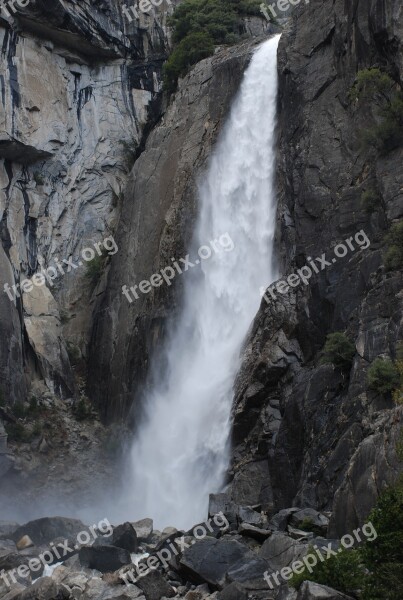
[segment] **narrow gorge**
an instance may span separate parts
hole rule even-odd
[[[398,0],[317,0],[258,4],[255,0],[139,1],[136,15],[120,0],[23,0],[0,15],[0,599],[9,600],[165,600],[399,600],[402,596],[402,441],[403,90],[403,8]]]

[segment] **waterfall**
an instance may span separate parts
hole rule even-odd
[[[240,364],[240,352],[247,333],[261,301],[260,287],[273,282],[272,257],[276,207],[273,186],[275,163],[275,140],[277,77],[277,49],[280,36],[275,36],[261,45],[253,56],[207,169],[199,185],[199,215],[190,254],[195,256],[201,246],[212,246],[212,240],[221,240],[223,247],[190,273],[183,274],[184,294],[182,309],[167,338],[162,358],[156,358],[144,403],[145,413],[131,450],[131,479],[126,496],[129,502],[131,518],[152,517],[158,527],[172,526],[187,528],[206,518],[208,494],[222,489],[229,458],[230,420],[234,380]]]

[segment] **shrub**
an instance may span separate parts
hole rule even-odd
[[[343,593],[350,594],[361,587],[365,576],[362,565],[362,561],[358,550],[342,550],[337,556],[333,556],[323,562],[318,562],[311,573],[306,569],[300,574],[294,574],[290,580],[289,585],[297,589],[307,580],[331,587]],[[313,548],[309,547],[309,553],[316,554]]]
[[[361,549],[362,560],[369,572],[364,581],[363,600],[401,600],[403,596],[403,480],[402,476],[394,486],[390,487],[381,494],[374,509],[369,516],[368,520],[372,523],[377,533],[377,537],[374,541],[366,543]]]
[[[87,263],[87,268],[85,276],[90,283],[92,288],[95,288],[104,270],[106,258],[104,252],[100,255],[95,256],[92,260]]]
[[[214,52],[214,44],[213,40],[209,34],[204,32],[196,32],[190,34],[179,43],[164,66],[164,83],[166,88],[169,93],[174,91],[179,77],[184,76],[191,66],[204,58],[211,56]]]
[[[81,358],[81,354],[80,350],[77,345],[73,344],[73,343],[68,341],[67,344],[67,352],[69,357],[70,363],[72,366],[77,365]]]
[[[384,257],[385,267],[389,270],[400,270],[403,266],[403,220],[401,222],[394,224],[391,228],[385,239],[386,242],[389,246]]]
[[[175,10],[169,21],[173,29],[173,39],[175,47],[164,68],[164,83],[169,94],[175,90],[178,78],[185,75],[191,66],[214,53],[214,46],[218,44],[232,44],[237,42],[242,34],[242,17],[249,15],[260,15],[259,0],[184,0]]]
[[[322,363],[327,364],[332,364],[337,368],[344,370],[349,370],[351,367],[353,358],[355,354],[355,346],[345,334],[341,332],[336,332],[328,335],[326,341],[323,352]]]
[[[398,370],[391,360],[387,359],[378,358],[373,361],[368,372],[368,384],[371,389],[382,395],[390,393],[400,384],[400,375]]]
[[[375,211],[380,204],[381,200],[380,194],[373,188],[371,188],[362,193],[361,198],[361,203],[363,207],[367,213],[371,213]]]
[[[30,435],[26,428],[20,423],[11,423],[5,425],[5,429],[8,435],[9,441],[14,442],[28,442],[30,438]]]
[[[88,418],[92,416],[92,413],[90,404],[87,398],[83,396],[82,396],[74,408],[74,414],[77,420],[80,421],[86,420]]]
[[[400,86],[386,73],[382,72],[379,68],[373,68],[360,71],[357,75],[357,82],[350,91],[350,100],[361,100],[365,102],[377,105],[377,115],[381,118],[380,122],[372,127],[361,132],[362,143],[365,148],[372,146],[378,150],[383,152],[387,152],[401,145],[403,141],[403,93]]]

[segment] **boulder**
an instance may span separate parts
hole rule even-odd
[[[207,583],[213,587],[220,589],[226,584],[226,574],[233,565],[247,556],[251,558],[255,556],[247,546],[235,540],[207,538],[200,541],[184,551],[183,555],[180,561],[180,568],[182,573],[196,583]]]
[[[238,510],[238,517],[240,522],[260,526],[261,526],[267,521],[267,517],[263,517],[261,513],[257,511],[250,507],[244,507],[240,506]]]
[[[85,546],[80,549],[79,554],[80,563],[84,567],[97,570],[103,573],[116,571],[122,567],[131,563],[131,557],[129,551],[113,546]]]
[[[246,556],[229,569],[227,573],[227,580],[231,582],[236,582],[240,584],[245,588],[249,590],[258,590],[267,589],[268,585],[264,578],[264,573],[269,570],[269,565],[267,561],[261,558],[254,556]]]
[[[263,529],[259,528],[247,523],[242,523],[239,528],[238,531],[240,535],[253,538],[260,542],[264,542],[272,534],[271,530]]]
[[[31,538],[27,535],[26,535],[21,538],[21,539],[17,541],[16,546],[19,551],[32,547],[35,545]]]
[[[353,600],[351,597],[344,594],[329,587],[308,581],[305,581],[301,586],[298,593],[296,600]]]
[[[170,598],[175,596],[175,591],[161,574],[157,570],[153,570],[139,578],[136,584],[143,592],[146,600],[161,600],[162,597]]]
[[[306,531],[312,531],[320,534],[322,533],[326,535],[327,529],[329,524],[329,520],[326,516],[315,510],[311,508],[306,508],[292,514],[291,519],[291,525],[299,529]]]
[[[208,513],[209,517],[213,517],[217,514],[222,512],[227,518],[230,523],[236,522],[238,511],[238,506],[230,499],[229,495],[224,493],[218,494],[209,494],[209,500]]]
[[[132,523],[132,525],[136,532],[139,541],[147,541],[153,533],[153,519],[146,518]]]
[[[46,545],[58,538],[66,539],[76,537],[79,533],[88,529],[80,520],[58,517],[53,517],[49,518],[43,518],[31,521],[17,528],[10,536],[16,543],[25,535],[29,536],[36,546]]]
[[[227,586],[219,593],[218,600],[248,600],[248,594],[244,588],[239,584],[234,582]]]
[[[301,511],[299,508],[289,508],[287,509],[282,509],[271,518],[269,522],[269,526],[273,529],[281,531],[286,531],[289,522],[291,517],[294,513]]]
[[[122,548],[132,553],[137,552],[138,548],[138,544],[137,535],[135,530],[131,523],[127,522],[114,528],[113,532],[112,541],[112,545]]]
[[[263,544],[260,553],[260,557],[268,560],[270,567],[273,571],[279,571],[284,567],[288,566],[293,562],[297,560],[306,553],[308,546],[307,544],[303,544],[280,532],[274,532]]]

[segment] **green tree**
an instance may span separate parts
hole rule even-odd
[[[403,143],[403,93],[400,85],[393,80],[389,75],[378,68],[370,68],[358,72],[357,77],[357,81],[350,91],[350,99],[362,102],[363,103],[376,106],[376,114],[379,120],[374,127],[363,130],[361,134],[363,145],[367,148],[372,146],[383,152],[387,152],[399,146]]]
[[[334,333],[328,334],[323,352],[322,363],[327,364],[332,364],[337,368],[344,370],[349,370],[351,367],[353,358],[355,354],[355,346],[345,334],[341,332],[336,332]]]
[[[366,600],[402,600],[403,596],[403,480],[401,476],[396,485],[389,488],[381,494],[374,509],[369,516],[369,520],[373,525],[378,535],[374,541],[366,543],[361,550],[363,562],[369,573],[365,578],[362,598]]]
[[[236,43],[242,36],[244,28],[242,18],[248,15],[260,15],[260,2],[256,0],[184,0],[175,10],[169,21],[173,31],[173,39],[175,47],[164,68],[164,83],[169,94],[175,90],[178,78],[184,76],[192,66],[201,60],[213,54],[215,45]]]
[[[399,371],[391,360],[387,359],[377,358],[372,363],[368,371],[368,384],[371,389],[382,395],[390,393],[398,387],[400,382],[400,375]]]

